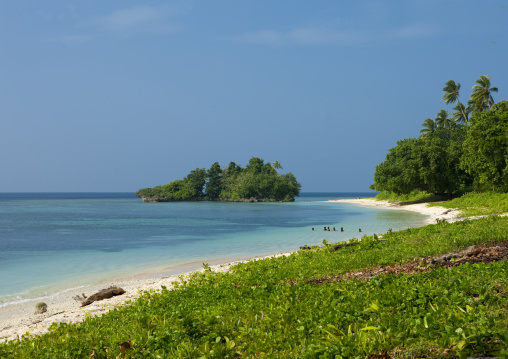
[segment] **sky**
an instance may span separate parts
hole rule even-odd
[[[0,0],[0,192],[130,192],[184,178],[194,168],[209,168],[215,161],[225,168],[232,161],[244,167],[252,156],[283,165],[282,173],[293,172],[305,192],[327,192],[368,191],[376,167],[398,140],[417,136],[426,117],[434,118],[440,109],[453,110],[441,100],[443,86],[450,78],[461,84],[460,101],[466,102],[479,75],[488,75],[499,92],[493,96],[495,101],[508,100],[508,0],[472,0],[274,1],[200,0],[178,1]]]

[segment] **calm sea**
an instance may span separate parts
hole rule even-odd
[[[384,233],[390,228],[395,230],[420,225],[427,217],[409,212],[365,208],[349,204],[324,202],[331,199],[370,197],[373,193],[304,193],[293,203],[236,203],[202,202],[145,203],[130,193],[0,193],[0,307],[11,302],[45,295],[72,287],[94,284],[102,280],[152,273],[175,274],[197,269],[205,262],[210,264],[274,254],[298,249],[302,245],[322,244],[323,239],[334,242],[361,237],[357,229],[362,228],[362,234]],[[344,228],[344,232],[324,232],[323,226]]]

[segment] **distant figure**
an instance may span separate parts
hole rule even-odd
[[[344,230],[342,226],[341,228],[341,232],[344,232]]]
[[[335,227],[333,227],[333,231],[336,231]]]
[[[330,231],[330,227],[327,227],[327,230]]]
[[[359,232],[362,232],[361,228],[360,227]]]
[[[312,231],[314,231],[314,227],[313,226]]]
[[[327,231],[326,227],[324,227],[324,231]]]

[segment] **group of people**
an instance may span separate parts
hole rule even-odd
[[[326,227],[325,225],[324,230],[324,231],[336,231],[336,229],[334,226],[332,230],[329,228],[331,227]],[[344,230],[342,226],[340,229],[341,232],[344,232]],[[362,232],[361,228],[359,228],[359,232]],[[315,230],[314,227],[312,228],[313,232]]]

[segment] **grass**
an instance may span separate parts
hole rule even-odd
[[[444,196],[432,194],[422,191],[414,191],[408,194],[396,194],[388,191],[384,191],[376,195],[375,198],[377,200],[382,200],[397,203],[415,202],[416,203],[431,202],[442,201],[448,199]]]
[[[457,208],[466,216],[479,216],[484,215],[508,213],[508,193],[484,192],[486,193],[469,193],[457,198],[437,204],[430,204],[441,206],[447,208]]]
[[[360,245],[329,252],[329,244],[285,257],[271,258],[237,265],[227,273],[213,273],[206,264],[204,271],[181,281],[177,289],[146,292],[132,304],[110,312],[100,317],[90,317],[80,324],[54,324],[48,334],[0,345],[1,358],[284,358],[362,358],[378,353],[388,353],[394,358],[417,357],[439,357],[446,349],[452,355],[466,357],[477,353],[502,356],[508,356],[508,265],[506,261],[489,264],[462,265],[451,270],[444,268],[414,275],[381,276],[365,282],[355,280],[330,282],[323,285],[307,284],[306,279],[339,274],[392,263],[403,263],[417,257],[442,254],[476,244],[495,241],[508,241],[508,217],[491,217],[483,219],[453,223],[444,223],[384,234],[385,243],[365,235]],[[128,341],[134,349],[119,345]]]

